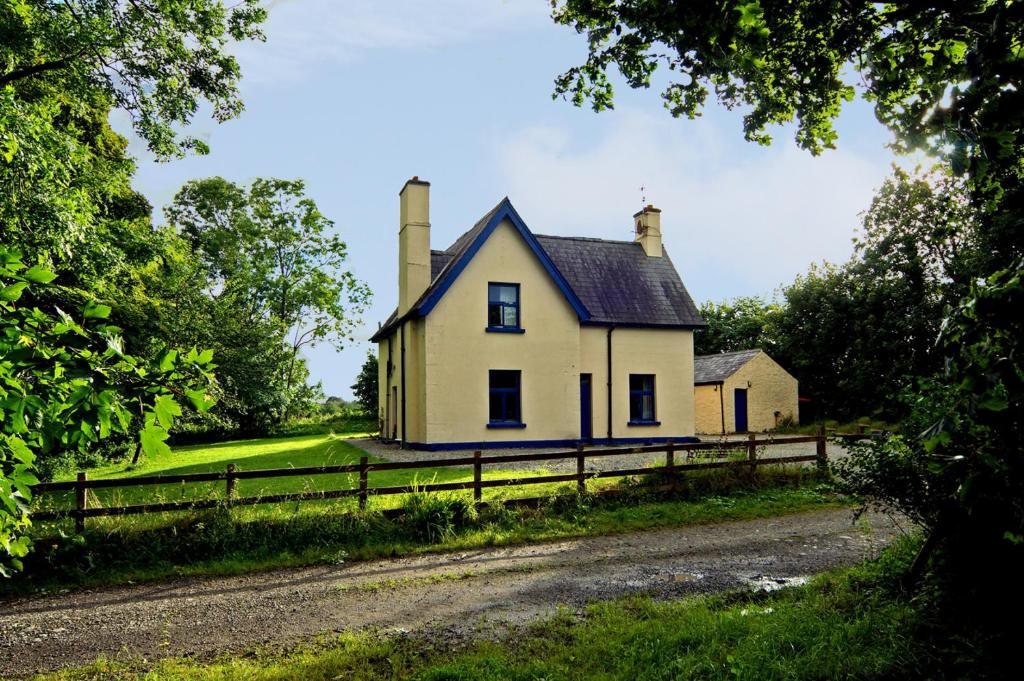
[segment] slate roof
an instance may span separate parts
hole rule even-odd
[[[452,259],[452,255],[444,251],[431,250],[431,281],[433,282],[444,268]]]
[[[719,383],[731,376],[755,356],[762,351],[758,349],[751,349],[710,355],[694,356],[694,384],[700,384]]]
[[[590,313],[589,323],[646,326],[691,327],[705,325],[665,249],[662,257],[648,257],[639,243],[588,238],[537,235],[537,239]]]
[[[635,242],[605,240],[592,238],[532,235],[557,270],[553,276],[564,278],[572,292],[589,313],[583,323],[603,325],[613,324],[647,327],[692,328],[705,325],[666,251],[661,258],[646,256],[641,245]],[[404,317],[420,316],[424,302],[439,288],[445,284],[445,276],[474,252],[473,246],[492,219],[503,208],[515,213],[506,197],[444,251],[431,250],[432,283]],[[388,336],[399,323],[396,309],[370,340],[375,342]]]

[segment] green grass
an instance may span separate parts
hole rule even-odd
[[[169,457],[143,461],[137,466],[122,462],[88,470],[89,479],[121,478],[129,480],[134,477],[156,475],[179,475],[224,471],[230,462],[240,471],[266,469],[355,464],[367,453],[345,441],[362,433],[355,433],[344,437],[333,434],[316,434],[279,438],[269,438],[175,447]],[[132,487],[91,489],[88,494],[88,504],[107,507],[164,502],[179,502],[203,499],[224,499],[225,482],[205,482],[168,485],[143,485]],[[358,475],[354,473],[241,480],[236,481],[236,497],[256,497],[280,494],[353,488],[358,486]],[[407,486],[429,482],[471,481],[473,472],[468,468],[438,467],[406,471],[375,471],[370,473],[370,487]],[[74,492],[46,493],[35,500],[35,509],[40,510],[71,508],[74,504]],[[543,470],[511,472],[507,470],[485,469],[484,479],[531,477],[544,474]],[[537,496],[552,492],[554,485],[520,488],[519,496]],[[379,508],[393,507],[401,502],[397,497],[379,497],[373,504]],[[357,503],[350,499],[306,503],[323,504],[350,509]],[[39,531],[52,533],[55,527],[67,530],[71,522],[45,524]],[[151,514],[144,522],[154,526],[168,523],[166,517]],[[486,490],[485,499],[499,496],[498,490]],[[269,507],[261,507],[256,513],[277,514]],[[385,461],[377,457],[369,456],[370,463]],[[67,474],[61,480],[74,480],[74,474]],[[106,522],[122,523],[124,519]]]
[[[756,680],[939,678],[957,675],[936,658],[927,643],[915,637],[926,617],[919,603],[900,594],[895,580],[914,554],[914,540],[899,543],[874,562],[817,576],[807,585],[767,594],[742,592],[661,602],[639,596],[591,605],[582,617],[564,612],[496,641],[478,640],[455,652],[424,637],[388,637],[379,633],[352,633],[324,639],[288,652],[261,651],[204,662],[177,658],[151,664],[101,661],[82,669],[63,671],[47,679],[146,678],[154,681],[251,679],[265,681],[284,679],[418,679],[426,681],[489,680],[649,679]]]

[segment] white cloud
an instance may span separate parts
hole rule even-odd
[[[890,168],[884,161],[872,161],[847,148],[815,158],[797,149],[781,135],[774,147],[763,149],[732,143],[737,130],[707,117],[694,121],[675,121],[661,112],[648,114],[619,109],[613,116],[604,139],[587,148],[574,148],[572,133],[560,128],[530,127],[510,136],[495,151],[512,199],[528,224],[538,232],[632,239],[632,215],[642,206],[640,187],[644,186],[647,199],[661,209],[664,241],[695,299],[769,293],[819,260],[844,261],[852,251],[851,239],[859,222],[858,213],[865,209]]]
[[[509,31],[549,24],[547,3],[537,0],[435,0],[428,2],[413,0],[303,0],[271,3],[266,29],[267,44],[245,43],[234,46],[248,81],[267,82],[300,78],[314,67],[326,64],[349,64],[368,57],[377,50],[436,50],[452,44],[492,38]]]

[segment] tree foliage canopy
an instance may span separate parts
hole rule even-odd
[[[257,179],[245,188],[218,177],[187,182],[166,211],[169,223],[187,243],[202,271],[202,280],[195,283],[220,311],[218,319],[229,319],[241,334],[260,328],[266,337],[262,342],[254,338],[238,348],[264,348],[261,380],[252,386],[255,392],[273,385],[283,386],[284,401],[275,412],[284,419],[298,397],[308,402],[316,396],[305,394],[305,368],[299,357],[302,349],[327,341],[340,350],[351,338],[351,333],[370,297],[369,289],[346,268],[347,246],[333,231],[333,224],[305,194],[304,184],[299,180]]]
[[[259,26],[267,14],[257,0],[242,0],[228,7],[222,0],[13,0],[4,0],[0,7],[0,88],[14,84],[31,92],[33,80],[59,79],[63,94],[91,99],[98,94],[131,117],[136,131],[158,157],[176,156],[187,149],[207,151],[202,140],[177,135],[176,128],[189,124],[203,102],[209,103],[214,118],[220,122],[236,116],[243,108],[236,89],[241,74],[236,60],[226,49],[229,40],[263,39]]]
[[[153,364],[124,352],[119,329],[105,322],[111,308],[91,301],[74,315],[57,308],[50,311],[18,305],[28,286],[45,286],[56,276],[41,266],[26,267],[19,254],[0,247],[0,574],[6,576],[10,568],[17,569],[31,542],[24,532],[29,523],[30,485],[38,481],[32,471],[37,457],[85,449],[115,433],[132,433],[132,419],[139,414],[143,424],[137,435],[140,445],[152,457],[168,453],[168,431],[182,411],[182,401],[204,411],[212,404],[207,391],[212,377],[212,352],[165,350]]]

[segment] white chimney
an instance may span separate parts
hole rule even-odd
[[[636,237],[635,241],[640,243],[648,257],[659,257],[663,256],[661,232],[661,211],[650,204],[634,215]]]
[[[429,205],[429,183],[415,176],[404,184],[400,194],[399,271],[399,295],[398,316],[403,315],[414,305],[430,284],[431,276]]]

